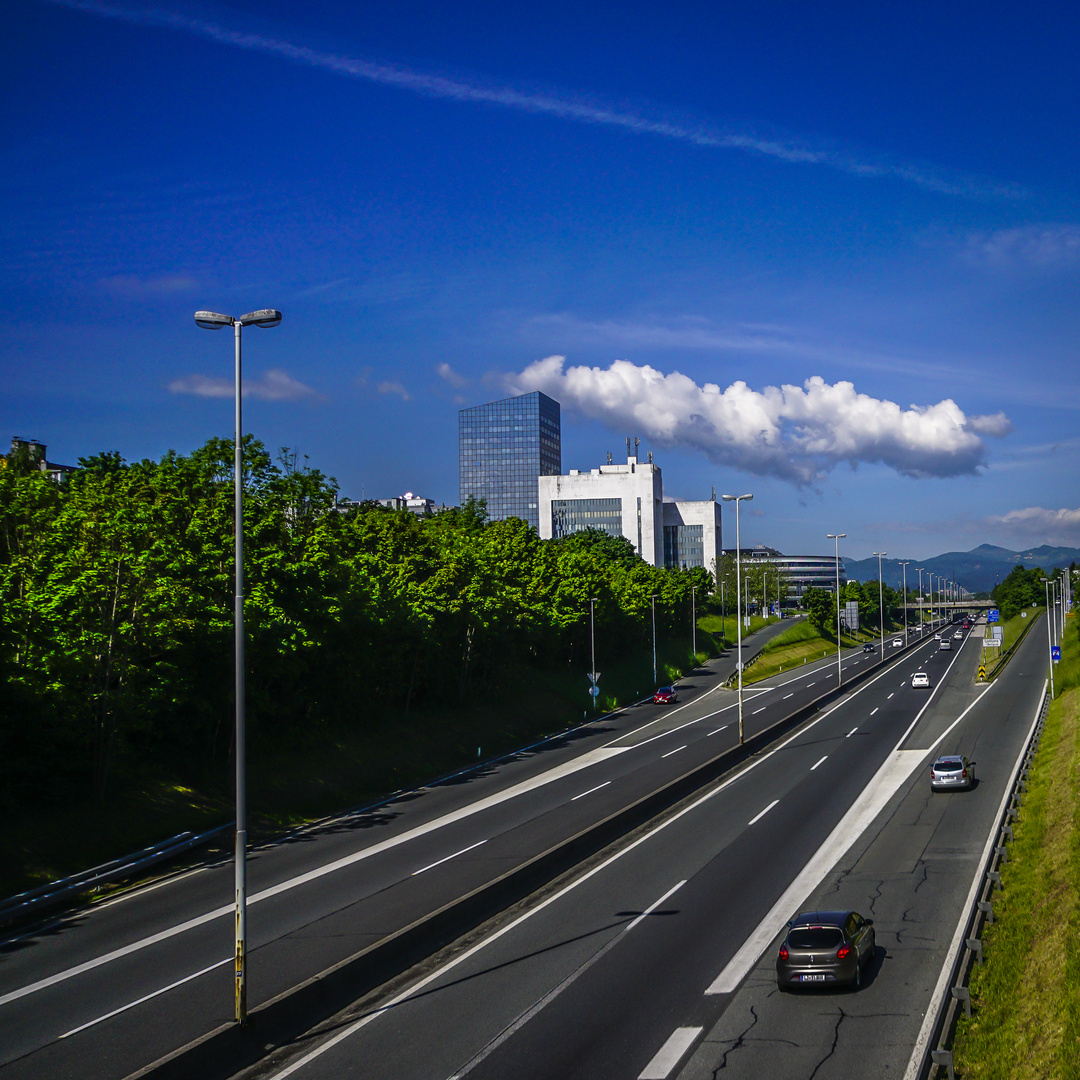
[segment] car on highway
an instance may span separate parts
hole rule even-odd
[[[677,692],[675,688],[671,686],[665,686],[656,690],[653,697],[653,703],[669,704],[677,702]]]
[[[930,686],[929,677],[927,673],[923,672],[917,672],[912,675],[911,684],[912,688],[929,688]]]
[[[955,639],[963,639],[963,630],[958,630],[954,632],[953,637]]]
[[[931,791],[941,791],[959,788],[970,789],[975,782],[975,761],[969,761],[964,755],[942,755],[935,760],[931,767]]]
[[[875,651],[876,646],[872,643],[863,643],[863,653],[871,653]]]
[[[856,989],[861,985],[863,968],[875,952],[876,940],[872,919],[865,919],[857,911],[810,911],[801,913],[789,922],[787,934],[779,950],[775,964],[778,988],[782,991],[804,986],[846,984]]]
[[[894,638],[891,643],[891,647],[895,648],[902,647],[904,643],[902,638]]]
[[[947,639],[941,639],[939,646],[939,650],[944,651],[951,651],[952,647],[952,643]]]

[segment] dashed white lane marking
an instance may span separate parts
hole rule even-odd
[[[850,730],[845,737],[846,738],[850,738],[858,729],[858,725],[854,728]]]
[[[794,696],[794,694],[793,693],[785,695],[782,699],[782,700],[786,700]]]
[[[651,737],[639,743],[632,744],[629,748],[638,748],[647,745],[653,741],[684,729],[685,727],[692,726],[700,721],[696,719],[679,726],[675,728],[669,729]]]
[[[754,711],[750,715],[755,715],[763,711],[765,711],[766,707],[762,707]]]
[[[625,927],[583,964],[571,973],[518,1017],[451,1076],[450,1080],[460,1080],[518,1031],[533,1017],[537,1014],[613,948],[633,929],[685,884],[684,879],[668,891]],[[274,1080],[280,1080],[295,1068],[321,1053],[322,1047],[294,1066],[277,1075]],[[363,1021],[358,1021],[353,1027],[359,1027]],[[329,1045],[333,1045],[338,1039],[334,1038]]]
[[[687,744],[685,744],[668,752],[662,755],[662,759],[672,755],[686,748]]]
[[[751,826],[757,822],[769,812],[773,808],[778,804],[779,800],[774,800],[754,817],[748,822],[748,826]]]
[[[888,695],[887,700],[889,700],[893,697],[895,692],[893,692]]]
[[[808,689],[810,687],[816,684],[814,683],[808,683],[807,686]]]
[[[726,730],[729,725],[725,724],[718,728],[713,731],[709,732],[707,737],[714,735],[724,730]]]
[[[996,683],[991,683],[934,741],[928,749],[894,750],[830,834],[706,991],[706,995],[733,993],[768,946],[782,929],[794,910],[799,910],[801,905],[858,837],[862,835],[899,788],[967,715]],[[902,746],[930,704],[926,702],[896,746]]]
[[[654,1057],[639,1075],[638,1080],[665,1080],[671,1073],[693,1043],[702,1032],[704,1027],[681,1027],[676,1029]]]
[[[610,785],[611,781],[607,781],[592,788],[591,788],[586,791],[572,797],[571,801],[574,801],[601,789],[602,788]]]
[[[824,755],[812,766],[810,771],[814,771],[827,759],[829,755]]]
[[[233,961],[233,956],[227,958],[170,984],[81,1025],[66,1032],[59,1037],[63,1039],[72,1036],[156,997],[195,979],[215,969]]]
[[[876,707],[871,711],[870,716],[873,716],[878,711],[879,711],[878,707]]]
[[[458,856],[474,849],[486,843],[488,839],[484,839],[475,843],[452,854],[444,857],[413,872],[411,876],[415,876],[434,868]]]

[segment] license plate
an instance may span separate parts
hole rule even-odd
[[[802,981],[807,982],[825,981],[827,975],[823,974],[802,974]]]

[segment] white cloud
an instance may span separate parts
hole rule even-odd
[[[406,402],[412,400],[412,396],[400,382],[396,381],[384,381],[377,384],[376,389],[379,394],[392,394],[400,396]]]
[[[576,412],[621,430],[638,432],[659,445],[697,452],[718,463],[804,485],[815,482],[838,464],[881,463],[909,477],[942,477],[975,473],[985,460],[986,450],[982,435],[1003,435],[1012,427],[1005,415],[968,417],[951,398],[929,406],[901,406],[857,392],[851,382],[826,383],[820,376],[812,376],[801,386],[787,384],[755,391],[740,379],[723,390],[716,384],[699,385],[678,371],[666,374],[650,366],[617,359],[606,369],[585,366],[565,368],[565,356],[550,356],[505,379],[509,392],[524,393],[539,389]]]
[[[987,519],[990,526],[999,528],[1026,547],[1047,544],[1055,546],[1080,546],[1080,509],[1047,509],[1040,507],[1029,507],[1012,511],[1000,516],[993,516]]]
[[[781,135],[772,136],[736,131],[707,122],[675,120],[565,95],[528,92],[505,86],[489,86],[325,52],[247,31],[235,30],[176,12],[130,9],[95,0],[52,0],[56,4],[105,18],[181,30],[239,48],[270,54],[344,76],[390,86],[431,97],[496,106],[588,124],[613,127],[633,133],[676,140],[706,148],[732,149],[795,163],[820,164],[858,176],[894,178],[938,192],[973,196],[1016,197],[1020,191],[1007,185],[990,184],[957,175],[947,177],[938,171],[911,163],[810,145],[807,140]]]
[[[320,395],[313,389],[300,382],[281,369],[270,369],[258,379],[243,381],[243,397],[267,401],[296,401],[306,399],[320,399]],[[171,393],[213,398],[231,398],[234,394],[234,385],[232,379],[192,375],[172,380],[167,387]]]
[[[461,389],[468,385],[469,380],[454,371],[448,363],[443,362],[438,365],[436,370],[439,376],[451,386],[456,389]]]
[[[961,250],[961,257],[969,263],[1000,269],[1019,267],[1043,268],[1080,262],[1080,224],[1039,224],[971,234]]]

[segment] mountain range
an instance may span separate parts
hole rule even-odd
[[[1017,565],[1042,568],[1049,573],[1080,559],[1080,549],[1045,545],[1019,552],[984,543],[968,552],[949,552],[923,560],[912,560],[907,569],[907,583],[909,588],[918,586],[917,566],[923,567],[923,587],[928,587],[927,572],[934,574],[935,590],[938,575],[958,583],[973,593],[989,591]],[[868,581],[878,579],[878,561],[875,556],[864,560],[842,559],[849,580]],[[883,558],[880,563],[883,583],[898,589],[902,587],[903,571],[897,559]]]

